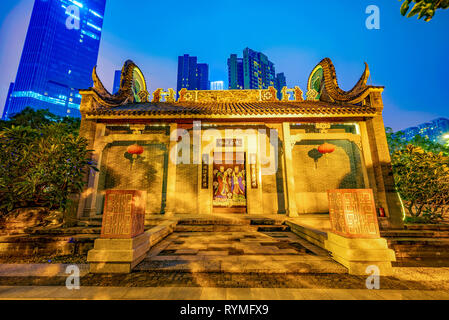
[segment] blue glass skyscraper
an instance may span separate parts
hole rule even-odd
[[[60,116],[80,116],[79,107],[81,100],[78,90],[92,87],[92,71],[97,62],[106,0],[35,0],[30,22],[14,86],[4,117],[7,118],[29,106],[35,109],[48,109],[53,113]]]
[[[120,88],[121,78],[121,70],[116,70],[114,74],[113,90],[113,94],[117,93],[118,92]]]
[[[208,64],[204,63],[197,63],[197,57],[186,54],[178,57],[178,63],[177,86],[177,94],[183,88],[190,90],[207,90],[210,88],[209,79],[209,69]]]

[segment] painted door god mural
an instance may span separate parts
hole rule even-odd
[[[225,157],[224,154],[214,154],[213,175],[213,204],[214,208],[237,208],[246,209],[246,176],[244,158],[243,153],[239,154],[234,153],[231,157]],[[244,210],[236,210],[239,211],[246,211]]]

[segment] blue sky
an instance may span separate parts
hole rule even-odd
[[[186,53],[198,56],[199,61],[208,63],[210,67],[210,80],[227,80],[226,60],[231,53],[241,54],[245,47],[264,52],[275,63],[276,71],[286,73],[288,86],[299,85],[304,91],[309,74],[315,65],[324,57],[330,57],[335,65],[340,87],[348,91],[357,81],[364,69],[364,60],[370,65],[372,84],[386,86],[383,96],[385,124],[397,130],[439,117],[449,117],[448,63],[449,43],[449,10],[439,11],[431,22],[419,21],[415,18],[403,18],[399,12],[400,2],[396,0],[329,0],[313,1],[289,0],[279,1],[249,0],[191,1],[107,0],[105,19],[98,63],[99,74],[108,89],[112,87],[114,69],[120,69],[125,60],[132,59],[142,68],[151,89],[176,87],[177,56]],[[0,1],[0,110],[3,109],[9,83],[14,81],[34,0]],[[365,26],[366,15],[365,10],[368,5],[377,5],[380,10],[380,30],[368,30]]]

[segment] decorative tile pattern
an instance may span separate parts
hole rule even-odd
[[[116,239],[132,238],[143,233],[144,232],[145,212],[145,192],[136,190],[107,190],[106,192],[105,203],[101,234],[101,238],[118,238]]]
[[[379,238],[380,236],[373,194],[372,189],[337,189],[328,191],[329,209],[332,231],[340,235],[351,238]]]

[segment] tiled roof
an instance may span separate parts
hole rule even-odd
[[[102,107],[95,110],[88,111],[86,115],[93,118],[100,117],[127,117],[131,116],[156,117],[169,117],[173,118],[186,116],[207,117],[222,117],[224,118],[237,116],[242,117],[265,117],[288,116],[302,116],[306,115],[321,116],[372,116],[376,114],[376,109],[368,106],[346,105],[323,102],[304,101],[300,102],[293,101],[289,102],[283,101],[277,101],[275,102],[228,103],[195,103],[189,102],[167,103],[163,102],[159,103],[151,103],[129,104],[117,107]]]

